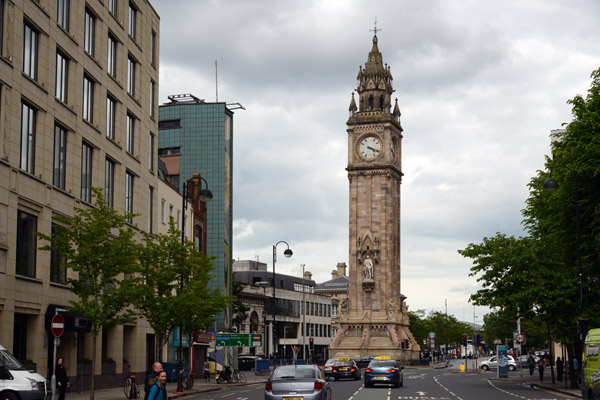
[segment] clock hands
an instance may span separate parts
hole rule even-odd
[[[379,149],[376,149],[372,147],[368,146],[367,145],[367,149],[369,149],[373,151],[374,152],[378,153],[379,151]]]

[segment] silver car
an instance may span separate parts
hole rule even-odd
[[[281,400],[289,398],[308,400],[332,400],[332,390],[321,369],[314,365],[290,365],[276,367],[266,383],[264,400]]]
[[[487,371],[491,369],[497,369],[498,367],[498,356],[496,355],[487,360],[483,361],[480,363],[480,367],[482,370]],[[508,370],[513,371],[517,369],[517,363],[513,357],[509,355],[507,356],[508,362]]]

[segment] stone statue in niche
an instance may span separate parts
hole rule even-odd
[[[367,257],[364,262],[364,278],[367,280],[373,280],[374,278],[373,262],[372,261],[369,257]]]
[[[341,320],[344,316],[345,316],[347,307],[347,298],[343,298],[339,304],[339,316]]]
[[[389,321],[394,320],[395,314],[395,304],[394,299],[389,299],[387,307],[387,317]]]

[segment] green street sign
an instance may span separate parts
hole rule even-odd
[[[226,346],[235,347],[263,347],[263,335],[250,333],[251,334],[237,333],[217,333],[215,339],[215,346],[228,347]]]

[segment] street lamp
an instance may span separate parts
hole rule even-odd
[[[212,192],[208,188],[208,184],[206,180],[201,177],[199,173],[194,173],[192,177],[187,181],[183,183],[182,198],[182,212],[181,239],[182,247],[185,243],[185,228],[187,204],[188,200],[193,202],[198,198],[201,202],[206,203],[213,198]],[[182,360],[182,347],[183,331],[181,323],[179,327],[178,366],[178,374],[177,393],[183,393]],[[180,278],[180,295],[183,290],[183,274]],[[202,180],[205,184],[207,189],[202,189]],[[192,190],[192,194],[188,193],[190,187]]]
[[[271,311],[273,318],[273,324],[271,338],[273,341],[274,353],[277,349],[277,345],[275,336],[277,331],[276,326],[276,319],[275,296],[276,278],[275,274],[276,256],[276,249],[278,244],[284,243],[287,247],[283,254],[287,258],[292,257],[293,253],[289,246],[288,242],[282,241],[278,241],[273,247],[273,280],[272,284],[273,290],[272,296]]]

